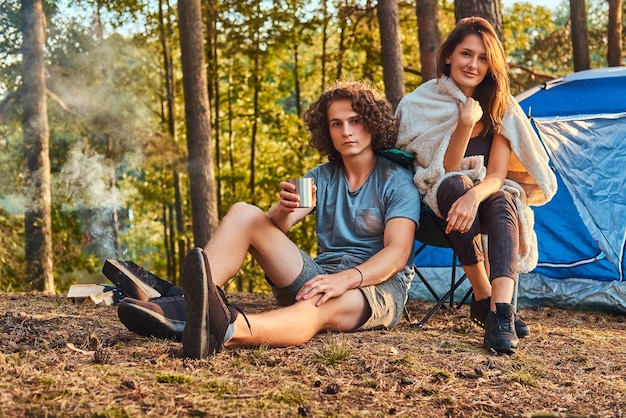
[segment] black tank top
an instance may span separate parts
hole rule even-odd
[[[484,156],[484,166],[486,167],[488,164],[489,156],[493,139],[493,135],[486,132],[483,132],[477,136],[470,138],[465,154],[465,157],[472,156],[480,155]]]

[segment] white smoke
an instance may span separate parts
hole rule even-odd
[[[53,184],[57,187],[56,192],[73,202],[74,206],[96,209],[111,209],[123,206],[125,202],[123,195],[114,185],[115,167],[111,161],[107,161],[105,157],[82,143],[78,143],[69,151],[67,160],[60,172],[55,178]]]
[[[116,250],[116,240],[114,232],[113,214],[126,205],[126,199],[122,192],[115,184],[115,164],[84,143],[77,143],[68,151],[67,159],[59,173],[52,178],[53,192],[58,200],[65,201],[63,210],[78,211],[85,230],[85,235],[89,242],[97,243],[100,249],[96,251],[106,257],[117,257],[121,255]]]

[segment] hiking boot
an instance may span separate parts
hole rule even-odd
[[[485,322],[487,315],[490,310],[490,304],[491,298],[483,299],[477,302],[473,294],[470,309],[470,317],[472,321],[481,327],[485,329]],[[529,333],[529,327],[515,312],[514,319],[515,330],[518,338],[525,338]]]
[[[180,295],[178,296],[154,298],[149,301],[144,301],[128,297],[122,299],[118,305],[118,316],[121,322],[131,331],[139,335],[149,337],[155,337],[167,339],[173,339],[177,341],[181,341],[186,318],[186,308],[184,296]]]
[[[183,282],[183,291],[185,295],[187,306],[187,318],[182,338],[184,354],[189,358],[200,359],[219,352],[223,350],[226,333],[230,324],[234,323],[239,311],[244,314],[240,309],[228,303],[223,290],[215,285],[212,279],[208,259],[205,252],[200,248],[193,248],[187,255],[184,261],[182,274]]]
[[[493,350],[500,354],[504,353],[510,355],[514,353],[518,346],[519,340],[514,328],[514,312],[512,304],[502,303],[496,303],[496,312],[489,311],[487,315],[485,323],[484,345],[487,351]]]
[[[182,294],[181,288],[175,286],[170,282],[161,278],[153,273],[138,265],[131,261],[126,261],[111,259],[107,259],[103,265],[102,272],[122,293],[125,296],[144,301],[148,301],[161,296],[173,296]]]

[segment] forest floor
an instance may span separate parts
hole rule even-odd
[[[126,330],[117,317],[116,306],[78,304],[65,297],[36,294],[0,294],[0,417],[140,417],[147,416],[320,417],[386,417],[623,417],[626,413],[626,317],[607,313],[571,311],[552,308],[520,309],[520,314],[531,327],[531,335],[521,341],[519,351],[511,356],[491,354],[482,349],[482,330],[469,321],[469,308],[439,310],[422,329],[413,328],[404,320],[395,329],[341,334],[321,333],[306,344],[289,348],[230,348],[205,360],[184,359],[180,342],[140,337]],[[258,312],[274,306],[272,296],[265,294],[231,293],[228,298],[247,312]],[[412,300],[407,306],[413,318],[422,317],[432,303]]]

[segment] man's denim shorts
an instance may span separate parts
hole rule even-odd
[[[362,330],[382,328],[390,328],[396,326],[401,320],[408,295],[408,290],[414,273],[411,268],[407,267],[405,269],[395,274],[385,281],[377,285],[360,288],[367,300],[372,312],[370,318],[357,329]],[[292,284],[286,287],[278,288],[272,285],[272,290],[278,304],[282,306],[287,306],[295,303],[295,297],[301,287],[309,280],[319,274],[330,274],[345,270],[361,264],[364,260],[348,255],[321,265],[306,253],[301,250],[304,263],[302,271]]]

